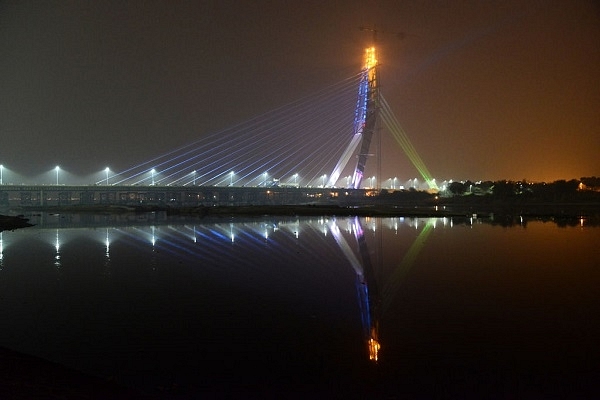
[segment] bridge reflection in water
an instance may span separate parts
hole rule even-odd
[[[385,344],[381,345],[379,338],[379,320],[394,297],[404,277],[414,262],[437,219],[414,219],[394,218],[376,219],[352,217],[346,218],[314,218],[252,219],[231,221],[196,219],[168,216],[164,213],[156,213],[107,215],[84,214],[37,214],[30,217],[40,238],[53,248],[53,265],[58,269],[63,268],[63,247],[71,241],[87,236],[104,247],[104,274],[109,275],[112,267],[111,248],[114,243],[125,241],[139,247],[150,246],[157,251],[194,262],[228,259],[232,244],[250,239],[256,242],[297,240],[308,231],[319,232],[324,236],[331,235],[355,276],[356,291],[363,330],[366,357],[376,363],[379,359],[379,350],[385,351]],[[399,223],[421,230],[401,261],[385,278],[381,249],[370,249],[366,237],[368,233],[381,234],[384,228],[397,231]],[[17,241],[27,237],[0,233],[0,268],[2,268],[6,251]],[[256,266],[249,267],[252,261],[235,258],[230,261],[239,265],[239,273],[243,275]],[[376,246],[381,246],[381,238],[376,238],[371,243]],[[157,268],[153,260],[148,267]],[[281,261],[288,255],[281,253]],[[209,247],[198,245],[208,243]],[[307,247],[308,252],[314,251]]]

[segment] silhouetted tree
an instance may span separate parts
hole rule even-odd
[[[574,196],[577,190],[579,183],[577,180],[573,179],[568,181],[564,180],[559,180],[552,183],[553,189],[554,187],[555,200],[564,200]]]
[[[453,182],[448,186],[448,190],[454,195],[462,195],[465,193],[466,189],[467,186],[461,182]]]
[[[600,188],[600,177],[596,177],[595,176],[591,177],[583,177],[579,180],[587,187],[590,188]]]
[[[515,195],[516,191],[515,192],[516,187],[515,182],[509,181],[495,181],[493,189],[493,193],[494,197],[503,198],[512,197]]]

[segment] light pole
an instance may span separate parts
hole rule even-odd
[[[107,167],[105,168],[106,176],[106,184],[108,187],[109,183],[109,167]]]
[[[60,170],[59,166],[57,166],[55,167],[56,175],[56,185],[59,185],[59,170]]]
[[[153,186],[155,185],[154,174],[155,174],[155,170],[154,167],[151,171],[151,182],[152,180],[151,185]]]

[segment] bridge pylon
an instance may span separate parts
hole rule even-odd
[[[334,186],[339,178],[343,170],[347,165],[350,159],[360,144],[360,149],[357,155],[357,162],[350,185],[351,188],[358,189],[363,179],[366,162],[372,138],[377,126],[379,103],[379,90],[377,77],[378,75],[378,66],[375,46],[365,49],[363,70],[362,68],[354,120],[354,133],[351,141],[340,158],[333,171],[330,175],[328,186]]]

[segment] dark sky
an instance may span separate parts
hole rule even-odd
[[[0,2],[0,162],[8,172],[31,176],[45,173],[58,164],[67,172],[80,176],[96,173],[108,166],[117,172],[214,132],[300,98],[359,72],[364,47],[370,44],[371,35],[357,28],[362,25],[375,26],[382,31],[378,43],[382,92],[433,176],[440,179],[526,179],[535,181],[577,178],[600,174],[600,7],[596,1],[571,0],[559,1],[426,1],[227,1],[4,1]],[[384,159],[385,172],[406,180],[416,174],[400,149],[394,159]],[[406,32],[402,41],[393,32]]]

